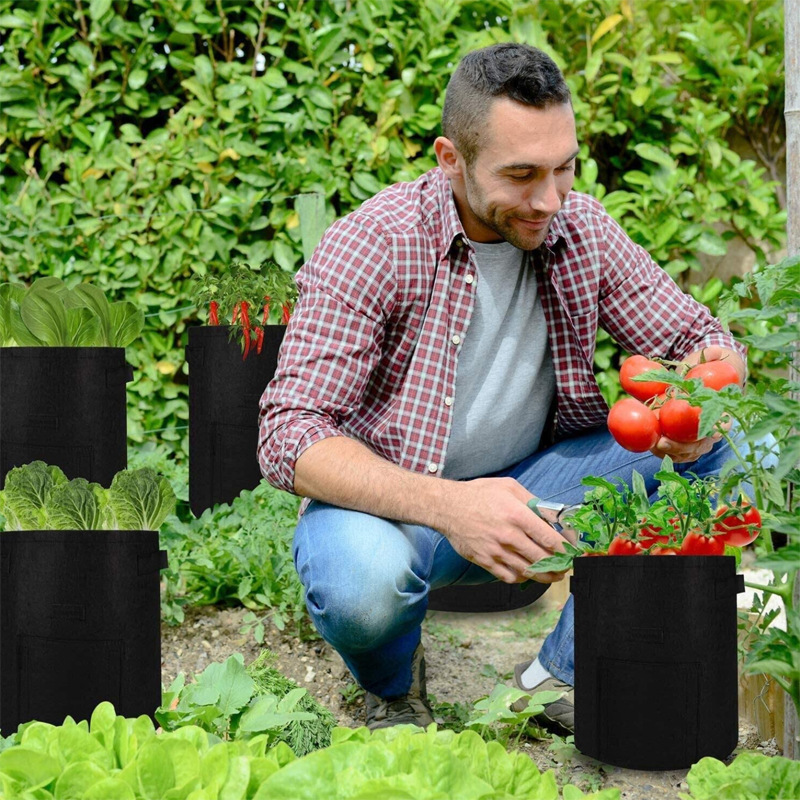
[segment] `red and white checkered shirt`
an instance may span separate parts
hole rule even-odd
[[[438,475],[444,462],[452,419],[459,349],[468,329],[475,301],[477,274],[473,251],[464,233],[447,178],[437,167],[415,181],[390,186],[330,227],[311,258],[297,274],[299,299],[282,344],[277,372],[261,398],[258,456],[263,474],[270,484],[292,493],[296,460],[305,449],[325,437],[345,435],[360,440],[377,454],[409,470]],[[704,346],[719,345],[743,352],[704,306],[682,292],[641,246],[635,245],[596,199],[572,191],[553,221],[544,244],[534,261],[549,332],[557,386],[557,436],[603,424],[609,411],[592,372],[597,330],[600,325],[628,352],[679,360]]]

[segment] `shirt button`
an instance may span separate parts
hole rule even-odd
[[[461,337],[457,334],[453,336],[451,340],[454,345],[458,345],[461,341]]]
[[[445,405],[449,407],[450,406],[452,406],[453,402],[453,398],[449,396],[446,396],[444,400]]]
[[[465,279],[465,282],[470,285],[474,282],[474,278],[472,274],[468,274]]]
[[[436,463],[432,462],[427,467],[429,473],[436,473],[438,470],[438,466]]]
[[[464,243],[462,238],[458,237],[455,242],[456,246],[460,248],[463,247]]]

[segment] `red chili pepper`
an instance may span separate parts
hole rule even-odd
[[[291,314],[291,309],[287,303],[282,303],[282,314],[281,323],[285,325],[289,322]]]
[[[264,332],[263,328],[258,328],[256,335],[256,350],[257,354],[260,354],[262,350],[264,336]]]
[[[238,303],[235,303],[233,308],[232,321],[231,323],[232,325],[236,323],[239,316],[239,307]]]
[[[219,325],[218,312],[218,307],[219,305],[217,301],[210,301],[209,308],[209,325]]]
[[[244,347],[243,360],[245,360],[250,350],[250,322],[248,312],[248,303],[245,301],[241,301],[240,305],[241,313],[241,317],[244,336]]]
[[[267,324],[270,308],[270,303],[271,299],[269,295],[264,295],[265,304],[264,302],[264,308],[262,320],[262,325]]]

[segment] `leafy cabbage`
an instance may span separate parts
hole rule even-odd
[[[44,504],[53,488],[67,482],[67,478],[60,468],[38,460],[22,466],[13,468],[6,474],[4,489],[0,494],[0,512],[6,518],[6,530],[32,530],[41,529],[45,523]]]
[[[166,518],[174,509],[176,500],[174,491],[168,480],[149,467],[133,470],[124,470],[116,474],[108,491],[108,501],[115,528],[122,530],[158,530]]]
[[[158,530],[168,515],[174,511],[176,500],[175,494],[169,481],[149,467],[132,470],[124,470],[116,474],[109,489],[81,478],[68,480],[60,468],[48,465],[40,460],[10,470],[7,475],[4,488],[0,493],[0,512],[6,518],[5,530]]]
[[[100,530],[104,528],[103,512],[104,508],[104,488],[98,484],[90,482],[82,478],[77,478],[54,487],[50,492],[44,505],[46,528],[56,530]]]

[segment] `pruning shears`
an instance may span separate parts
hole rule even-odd
[[[566,505],[562,503],[556,503],[535,497],[528,501],[527,506],[540,518],[547,523],[574,545],[579,538],[577,532],[568,524],[569,517],[577,510],[581,508],[581,504]]]

